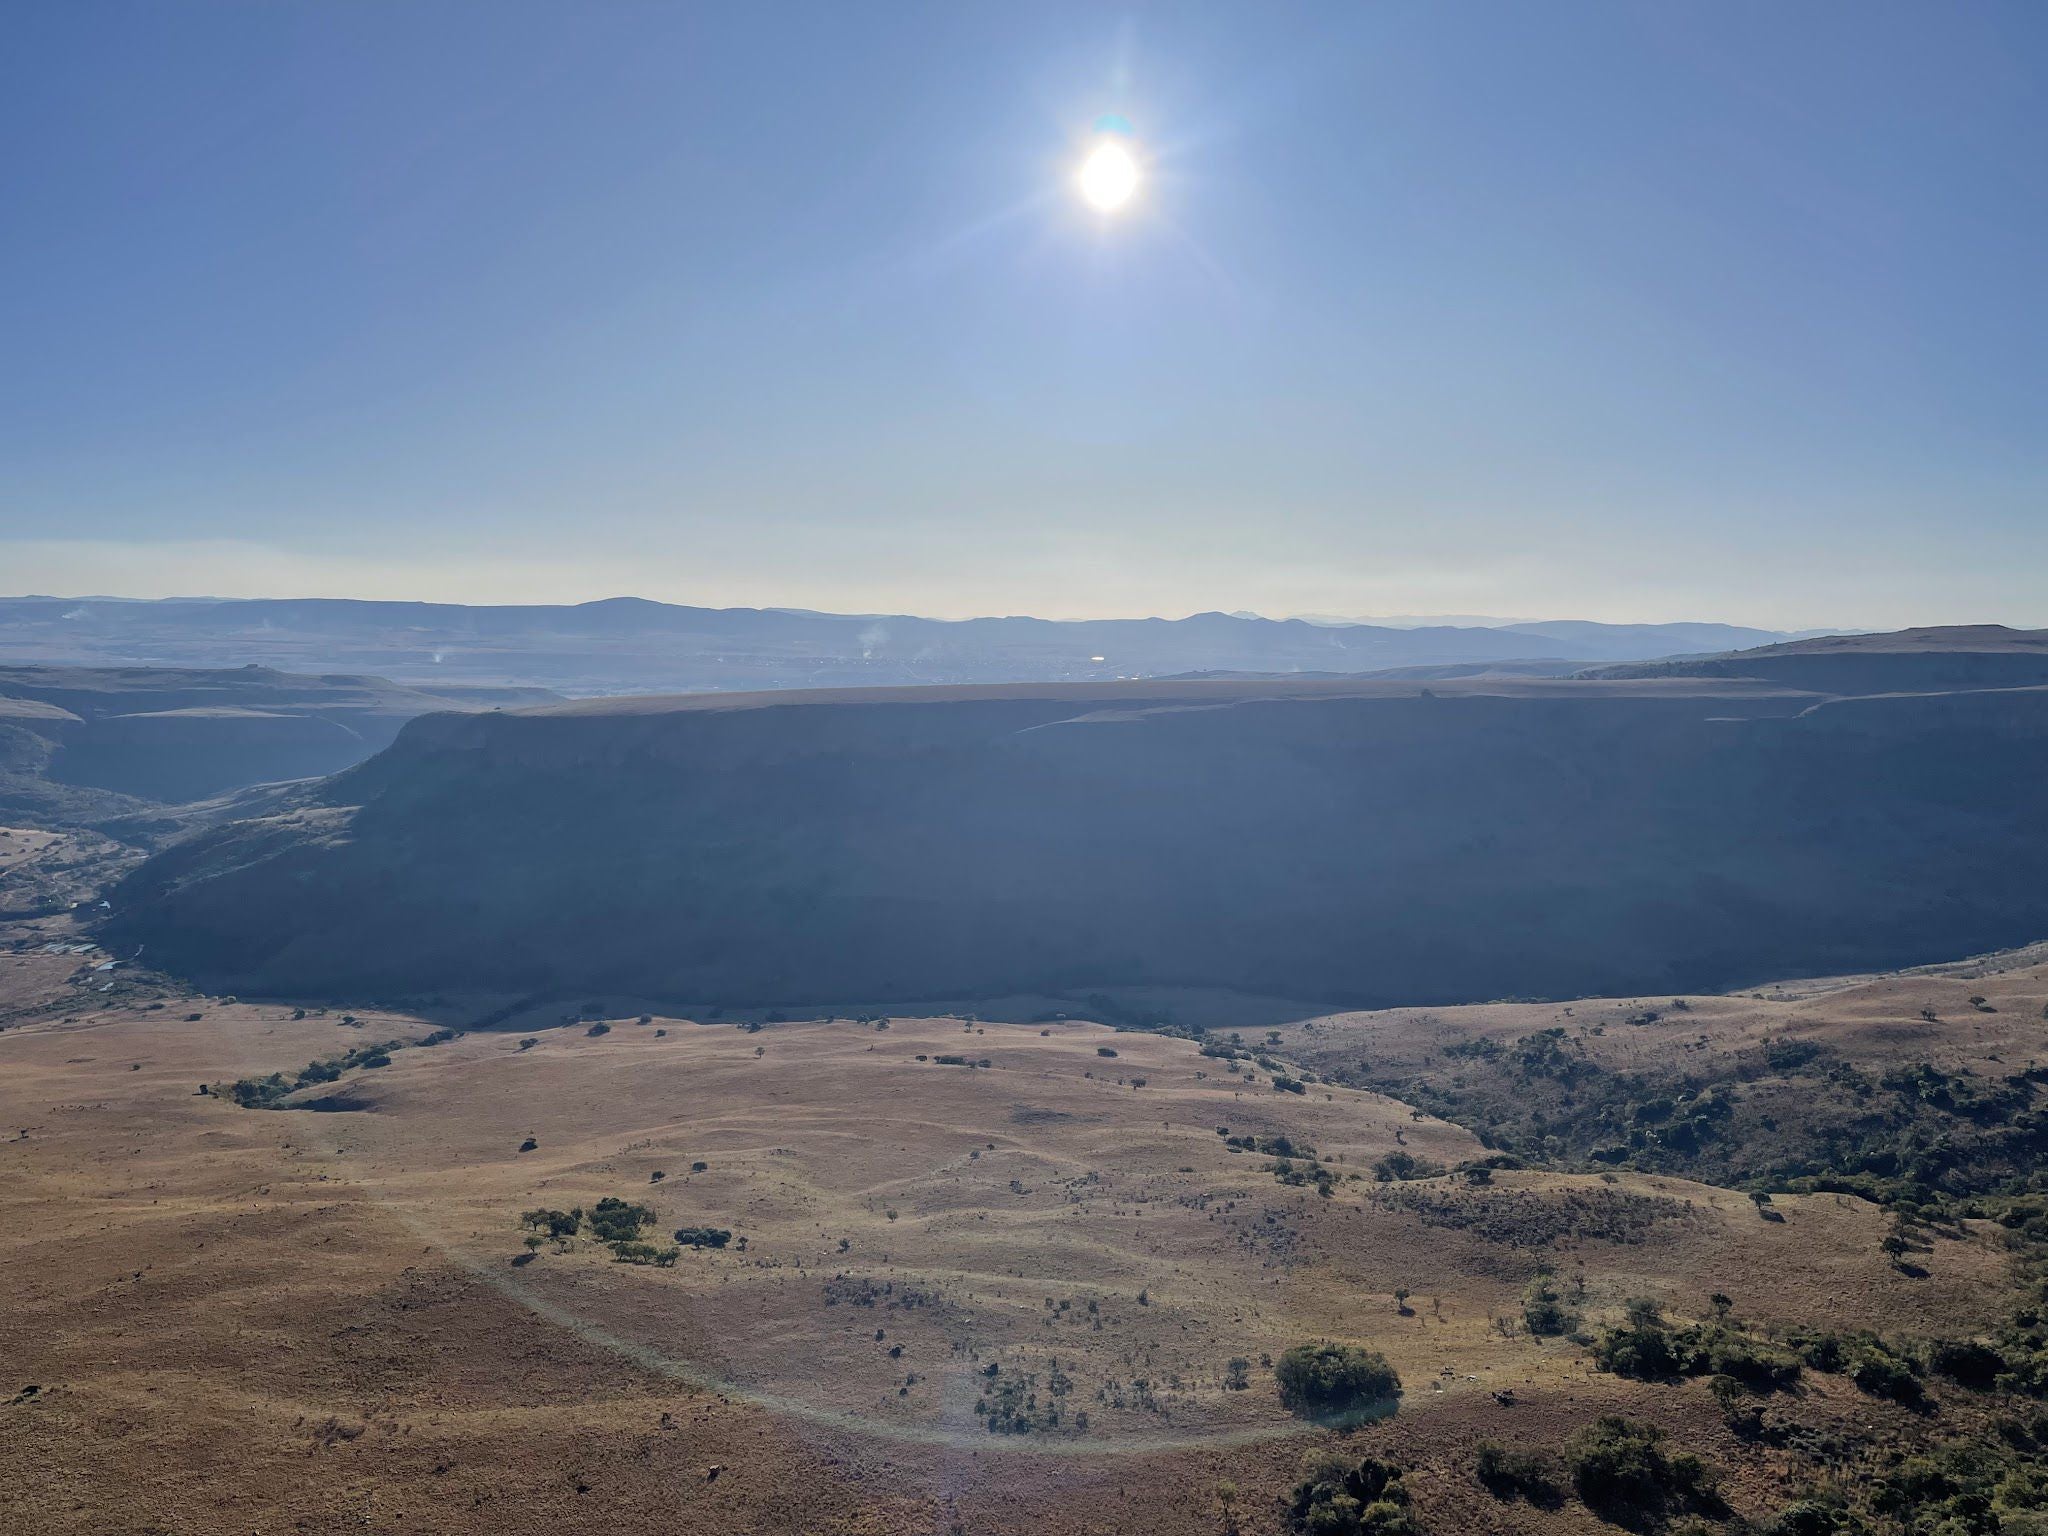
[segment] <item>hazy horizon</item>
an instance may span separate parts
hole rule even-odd
[[[255,585],[246,590],[179,589],[174,581],[163,582],[163,590],[139,591],[29,588],[0,593],[0,598],[149,603],[322,600],[411,602],[475,607],[572,606],[622,600],[640,600],[694,608],[810,612],[850,617],[903,616],[950,622],[997,618],[1033,618],[1064,622],[1154,619],[1177,620],[1208,613],[1281,621],[1390,627],[1499,627],[1573,621],[1629,626],[1715,624],[1792,634],[1869,633],[1947,625],[2001,625],[2016,629],[2048,628],[2048,613],[1977,612],[1952,618],[1929,617],[1923,608],[1895,620],[1819,622],[1807,615],[1738,617],[1729,611],[1676,611],[1650,616],[1616,605],[1597,613],[1557,608],[1520,616],[1474,613],[1336,613],[1324,611],[1264,611],[1223,605],[1146,610],[1138,606],[1097,611],[1071,611],[1052,601],[1030,607],[971,609],[928,603],[893,608],[840,606],[784,601],[711,601],[687,595],[656,596],[643,589],[597,590],[578,596],[450,596],[428,583],[406,582],[390,593],[352,589],[345,585],[298,590]]]
[[[1541,611],[1608,622],[1711,620],[1770,628],[2048,621],[2048,318],[2037,271],[2048,220],[2047,110],[2033,82],[2048,28],[2037,6],[1648,9],[1398,6],[606,9],[452,3],[425,7],[37,7],[15,16],[0,82],[10,234],[0,245],[0,587],[24,590],[566,603],[626,592],[691,604],[958,616]],[[1146,174],[1126,211],[1100,215],[1075,194],[1074,167],[1105,113],[1129,123]]]
[[[1349,625],[1391,628],[1510,628],[1566,622],[1592,622],[1620,627],[1714,625],[1765,630],[1792,635],[1877,632],[1877,626],[1820,626],[1789,624],[1741,624],[1717,617],[1696,615],[1672,619],[1586,619],[1583,615],[1562,613],[1516,616],[1480,614],[1389,614],[1263,613],[1242,609],[1205,609],[1166,613],[1129,612],[1055,616],[1030,611],[942,614],[908,609],[896,611],[818,608],[784,603],[710,604],[647,597],[644,593],[622,591],[558,603],[468,602],[432,597],[374,598],[355,593],[305,593],[261,592],[242,595],[195,591],[177,591],[147,596],[108,592],[26,591],[0,594],[0,601],[45,601],[153,604],[301,601],[413,602],[456,607],[573,607],[615,602],[649,602],[705,610],[733,609],[852,618],[906,617],[945,622],[1005,619],[1044,619],[1054,622],[1096,622],[1157,619],[1171,621],[1212,614],[1268,622],[1300,622],[1329,628]],[[1975,623],[1995,624],[2000,621],[1986,618]]]

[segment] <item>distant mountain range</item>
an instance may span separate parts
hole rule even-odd
[[[624,597],[570,606],[489,606],[334,599],[173,599],[147,602],[96,598],[0,598],[0,660],[47,665],[226,667],[256,664],[302,672],[369,672],[405,683],[535,686],[581,695],[774,689],[793,687],[1103,681],[1204,671],[1364,673],[1399,667],[1550,663],[1557,669],[1722,652],[1785,641],[1786,633],[1710,623],[1619,625],[1567,620],[1510,624],[1365,624],[1213,613],[1185,617],[1076,621],[999,617],[947,621],[901,615],[842,615],[782,609],[710,609]]]
[[[1309,613],[1289,616],[1322,626],[1366,626],[1401,629],[1448,627],[1516,629],[1539,633],[1560,625],[1576,625],[1590,621],[1561,620],[1547,621],[1524,617],[1474,614],[1398,615],[1336,615]],[[1780,639],[1800,639],[1842,633],[1835,629],[1815,629],[1785,632],[1776,632],[1738,626],[1716,625],[1600,625],[1600,629],[1673,629],[1698,628],[1718,634],[1749,636],[1775,633]]]

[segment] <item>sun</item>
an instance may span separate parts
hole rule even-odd
[[[1137,192],[1141,178],[1140,165],[1128,147],[1113,136],[1099,139],[1081,165],[1075,181],[1083,200],[1100,212],[1107,214],[1122,210]]]

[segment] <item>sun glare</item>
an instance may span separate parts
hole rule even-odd
[[[1112,137],[1098,142],[1082,163],[1077,176],[1077,185],[1084,200],[1100,212],[1113,213],[1127,205],[1135,194],[1140,183],[1140,170],[1137,160],[1125,145]]]

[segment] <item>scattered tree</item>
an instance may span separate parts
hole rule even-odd
[[[686,1227],[677,1229],[673,1235],[676,1242],[684,1247],[722,1249],[732,1240],[732,1234],[729,1230],[706,1227]]]

